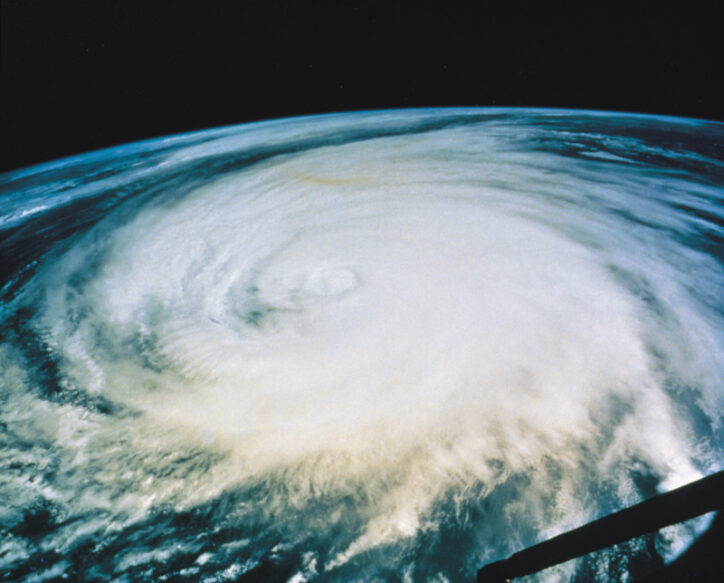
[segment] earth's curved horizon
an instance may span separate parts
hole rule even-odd
[[[522,113],[609,116],[627,117],[684,123],[701,124],[724,125],[724,120],[717,117],[698,117],[694,115],[679,115],[672,113],[653,113],[623,109],[617,110],[597,109],[582,107],[553,107],[456,105],[452,106],[423,106],[338,110],[314,113],[303,113],[254,119],[227,124],[193,128],[147,136],[140,136],[136,139],[104,144],[94,148],[77,150],[56,156],[50,156],[12,167],[0,170],[0,175],[18,175],[43,169],[48,169],[87,156],[107,154],[131,146],[140,147],[150,145],[169,138],[182,138],[192,139],[202,134],[210,134],[269,123],[351,115],[371,115],[397,112],[430,111],[445,112],[482,111],[513,114]]]
[[[527,108],[427,108],[336,113],[256,122],[135,142],[0,174],[0,500],[0,568],[11,580],[244,581],[467,581],[486,562],[724,467],[724,123],[704,120],[629,113]],[[526,578],[530,581],[630,581],[680,554],[709,524],[704,517]]]

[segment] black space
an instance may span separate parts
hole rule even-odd
[[[351,0],[304,1],[132,0],[2,0],[0,115],[0,170],[7,170],[79,152],[150,137],[265,118],[330,111],[440,105],[496,105],[592,108],[723,119],[720,32],[713,2],[710,12],[694,12],[689,2],[666,8],[662,3],[620,11],[601,3],[578,3],[575,7],[551,9],[549,3],[424,2],[406,3]]]

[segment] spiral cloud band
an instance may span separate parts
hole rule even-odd
[[[0,511],[0,567],[20,577],[94,576],[132,580],[354,580],[453,581],[469,579],[481,564],[722,468],[724,379],[724,222],[720,123],[639,116],[528,110],[467,109],[345,114],[258,123],[130,145],[0,177],[0,223],[4,261],[0,342],[1,498],[12,503]],[[670,561],[708,524],[702,519],[541,574],[541,580],[567,580],[574,572],[624,577],[630,557],[654,553]]]

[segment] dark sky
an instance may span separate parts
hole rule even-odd
[[[418,3],[292,0],[283,1],[151,0],[1,0],[0,171],[75,153],[149,137],[264,118],[329,111],[439,105],[514,105],[608,109],[723,119],[720,30],[713,12],[693,12],[686,2],[666,10],[661,3],[624,12],[608,8],[606,3],[578,3],[578,8],[552,10],[546,2],[456,2]]]

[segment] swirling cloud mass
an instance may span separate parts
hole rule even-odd
[[[0,242],[3,260],[0,342],[0,570],[37,581],[59,577],[133,580],[444,581],[469,580],[483,563],[723,467],[724,249],[722,125],[703,121],[565,111],[453,109],[345,114],[250,124],[124,146],[0,177]],[[624,577],[631,557],[655,553],[669,561],[707,525],[704,518],[540,574],[540,580],[568,580],[574,572]]]

